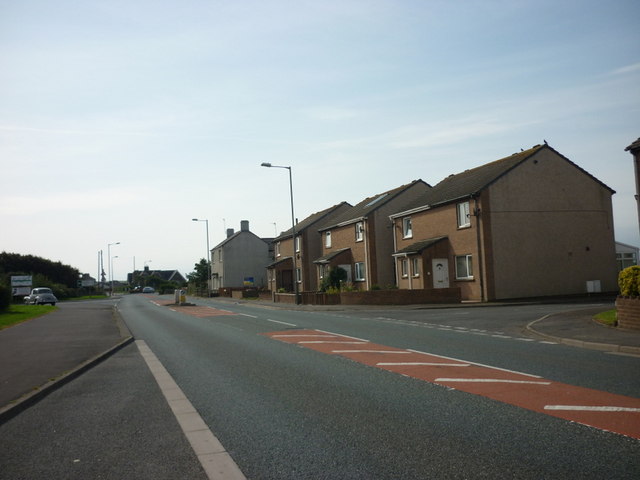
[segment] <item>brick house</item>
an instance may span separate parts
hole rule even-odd
[[[388,217],[406,203],[418,198],[432,188],[422,180],[416,180],[408,184],[368,198],[334,218],[318,229],[321,237],[322,252],[314,262],[317,266],[317,280],[319,286],[331,268],[341,267],[347,271],[347,279],[357,290],[370,290],[374,285],[385,286],[395,283],[394,268],[392,256],[394,246]]]
[[[321,253],[322,249],[320,236],[317,230],[319,225],[328,222],[350,209],[351,205],[346,202],[342,202],[329,208],[313,214],[296,224],[296,240],[295,250],[297,270],[298,291],[316,291],[318,287],[316,269],[313,262]],[[294,291],[293,282],[293,273],[294,265],[293,258],[294,250],[292,234],[293,230],[289,229],[273,239],[275,261],[267,266],[268,289],[275,293],[281,288],[289,292]]]
[[[395,267],[398,287],[408,289],[460,287],[463,300],[491,300],[586,293],[588,289],[616,292],[616,260],[611,197],[615,192],[545,143],[494,162],[447,177],[417,200],[409,203],[389,217],[393,223]]]

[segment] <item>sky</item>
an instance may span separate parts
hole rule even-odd
[[[227,227],[238,230],[243,219],[259,237],[272,237],[291,226],[288,170],[260,167],[262,162],[291,167],[296,218],[301,219],[344,200],[352,204],[420,178],[433,186],[447,176],[496,160],[547,141],[549,145],[617,192],[613,198],[616,241],[640,246],[632,156],[623,150],[640,136],[640,3],[636,0],[462,0],[457,2],[434,0],[245,0],[0,0],[0,251],[41,256],[98,276],[98,252],[103,251],[105,271],[111,251],[114,279],[124,279],[134,268],[177,269],[186,276],[207,253],[207,223],[211,248],[224,240]]]

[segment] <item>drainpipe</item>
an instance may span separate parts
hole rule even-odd
[[[371,267],[369,259],[368,242],[368,234],[369,228],[368,221],[366,221],[366,218],[363,218],[363,225],[364,233],[363,231],[365,253],[365,257],[366,279],[366,290],[370,290],[371,284]]]
[[[479,276],[480,280],[481,298],[482,302],[486,301],[485,289],[484,282],[484,275],[483,260],[481,244],[481,239],[480,228],[481,224],[480,219],[481,212],[478,204],[478,200],[477,196],[474,196],[474,215],[476,218],[476,228],[477,244],[478,264]]]

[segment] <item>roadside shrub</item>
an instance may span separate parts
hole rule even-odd
[[[7,311],[11,303],[12,299],[11,292],[11,288],[5,285],[0,284],[0,312]]]
[[[620,271],[618,278],[618,283],[620,290],[620,295],[628,297],[636,297],[640,296],[640,266],[632,266]]]

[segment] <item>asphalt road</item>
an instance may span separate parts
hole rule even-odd
[[[332,355],[271,338],[269,334],[305,329],[320,330],[355,337],[397,349],[411,349],[543,377],[549,380],[640,399],[640,359],[575,348],[534,340],[520,333],[525,324],[561,306],[402,311],[314,312],[275,310],[211,301],[209,307],[171,308],[150,303],[147,297],[131,296],[121,300],[119,310],[136,339],[146,342],[248,478],[296,479],[305,478],[375,479],[394,478],[637,478],[640,474],[640,441],[508,404],[377,368],[341,355]]]

